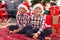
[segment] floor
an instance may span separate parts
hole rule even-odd
[[[0,23],[0,28],[4,28],[10,25],[16,25],[16,19],[14,18],[9,18],[7,22],[6,21],[5,19],[4,21],[1,25]]]

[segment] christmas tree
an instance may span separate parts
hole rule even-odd
[[[52,6],[57,5],[56,2],[57,4],[57,0],[52,0],[51,4]]]
[[[43,2],[42,2],[44,6],[46,6],[46,2],[50,2],[50,0],[43,0]]]
[[[32,0],[32,2],[31,0],[33,6],[35,4],[41,2],[41,0]]]
[[[42,2],[45,6],[45,4],[47,1],[50,2],[50,0],[33,0],[31,1],[32,5],[33,5],[37,3],[38,3]]]

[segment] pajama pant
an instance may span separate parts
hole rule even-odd
[[[31,26],[27,26],[25,27],[17,33],[21,34],[25,34],[27,30],[29,30],[33,28]],[[10,25],[9,28],[11,31],[17,30],[19,27],[16,25]]]
[[[30,37],[33,37],[33,33],[38,33],[36,32],[40,29],[33,29],[33,27],[31,26],[27,26],[25,27],[21,30],[19,30],[21,31],[17,33],[21,34],[25,34]],[[45,29],[39,36],[38,38],[43,37],[44,37],[51,34],[52,32],[52,30],[50,29]],[[18,29],[20,27],[12,25],[8,28],[13,31],[14,30]]]

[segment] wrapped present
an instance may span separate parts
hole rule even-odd
[[[50,14],[53,15],[59,15],[59,6],[54,6],[50,7]]]
[[[59,20],[60,22],[59,16],[55,15],[57,16],[53,16],[52,20],[53,18],[52,23],[52,31],[55,33],[60,33],[60,27]]]
[[[59,15],[59,10],[55,10],[54,15]]]
[[[58,33],[59,28],[59,24],[53,24],[52,27],[52,32],[54,33]]]
[[[50,12],[51,11],[55,9],[55,6],[51,6],[50,8]]]
[[[59,16],[59,25],[60,23],[60,14]]]
[[[52,24],[58,24],[59,22],[59,16],[57,15],[53,16],[52,17]]]
[[[58,24],[53,24],[52,27],[52,31],[53,33],[57,33],[60,34],[60,25]]]
[[[50,15],[46,15],[46,21],[45,21],[47,25],[51,25],[52,23],[52,16]]]
[[[55,6],[55,10],[59,10],[60,9],[59,6]]]

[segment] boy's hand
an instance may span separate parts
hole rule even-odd
[[[19,28],[18,30],[10,31],[9,34],[14,34],[20,31]]]
[[[13,31],[10,31],[9,34],[15,34],[17,32]]]
[[[19,29],[15,30],[13,32],[14,34],[20,31]]]
[[[33,36],[34,39],[37,39],[39,35],[38,33],[34,33]]]
[[[13,31],[10,31],[9,34],[13,34]]]

